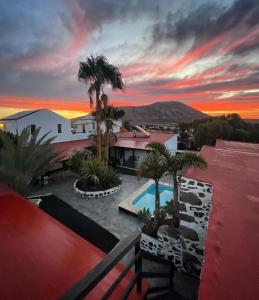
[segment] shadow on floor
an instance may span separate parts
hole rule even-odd
[[[109,253],[116,245],[119,241],[119,239],[102,227],[84,215],[80,213],[65,202],[54,195],[47,195],[39,197],[43,200],[39,203],[39,208],[63,224],[83,238],[85,239],[104,252]]]

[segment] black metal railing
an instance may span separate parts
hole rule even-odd
[[[113,250],[93,269],[89,272],[77,283],[69,290],[65,294],[61,299],[63,300],[82,299],[92,291],[95,287],[115,266],[134,246],[135,248],[135,255],[105,293],[101,299],[104,300],[109,298],[129,271],[135,264],[135,274],[124,291],[120,299],[126,299],[136,284],[137,288],[137,292],[141,292],[142,288],[142,257],[140,247],[140,240],[141,234],[138,230],[125,239],[117,244]]]

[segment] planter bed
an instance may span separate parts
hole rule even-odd
[[[76,186],[79,179],[77,179],[74,183],[73,187],[75,192],[80,194],[80,196],[87,198],[93,198],[91,197],[97,198],[99,197],[108,196],[120,190],[121,185],[116,186],[105,190],[97,191],[85,191],[81,190]]]

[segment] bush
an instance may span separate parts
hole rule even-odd
[[[170,224],[170,220],[167,219],[166,213],[164,209],[162,208],[161,207],[160,212],[158,217],[156,220],[154,217],[151,213],[149,209],[145,209],[144,207],[144,209],[140,211],[138,215],[140,219],[144,224],[142,230],[143,233],[148,235],[152,237],[156,237],[157,235],[158,228],[162,225],[166,225]]]
[[[117,186],[121,183],[121,181],[117,173],[112,169],[108,167],[105,167],[101,176],[100,179],[102,183],[102,186],[106,189],[108,189],[112,187]]]
[[[97,158],[93,157],[91,157],[82,163],[82,166],[80,172],[80,179],[77,184],[78,188],[85,191],[96,191],[108,189],[117,186],[121,183],[121,181],[118,175],[115,171],[108,167],[101,164]]]
[[[78,150],[73,153],[71,159],[71,169],[77,173],[80,174],[82,166],[82,165],[86,160],[86,159],[92,155],[92,154],[89,150],[85,149],[80,149],[82,150]]]

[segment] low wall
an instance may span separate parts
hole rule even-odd
[[[106,196],[108,196],[118,191],[119,191],[121,186],[119,185],[115,187],[106,190],[100,191],[83,191],[77,188],[76,185],[79,180],[78,178],[74,183],[73,187],[75,192],[80,194],[81,197],[90,198],[96,198]]]

